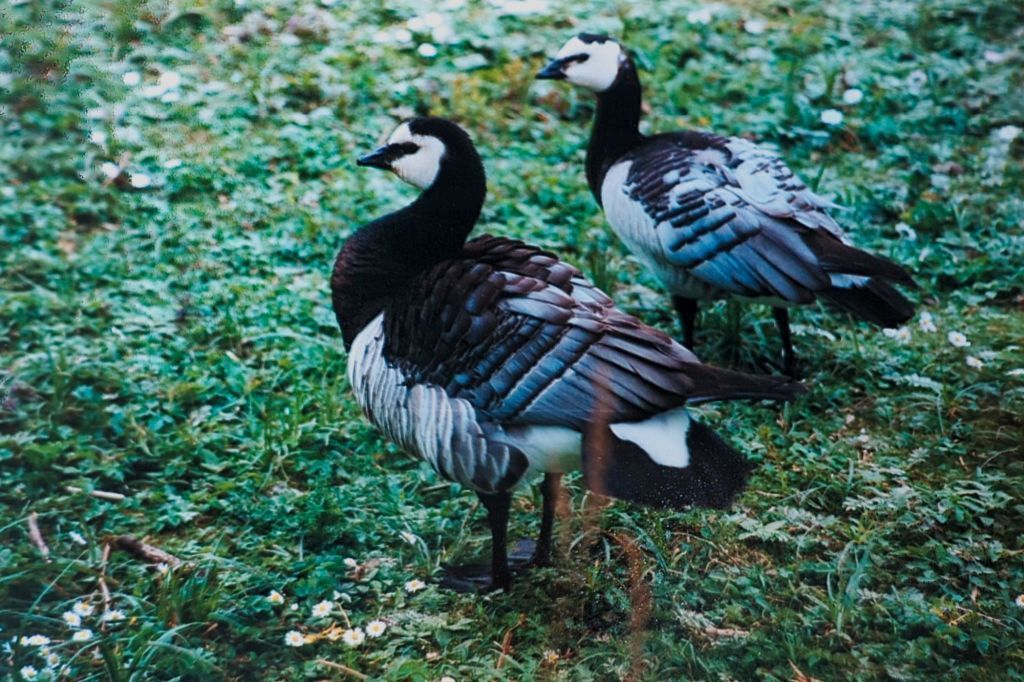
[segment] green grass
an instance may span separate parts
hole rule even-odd
[[[347,679],[339,664],[375,678],[401,680],[568,679],[1023,679],[1024,510],[1024,136],[1006,140],[1024,121],[1023,9],[1011,1],[729,3],[702,25],[685,19],[698,4],[555,2],[539,13],[511,17],[478,0],[442,12],[454,30],[448,43],[417,33],[406,46],[389,34],[428,9],[423,3],[298,5],[289,0],[172,3],[29,0],[0,10],[0,482],[0,672],[48,668],[39,648],[18,639],[41,634],[71,679]],[[352,229],[414,196],[398,180],[353,164],[402,117],[427,112],[455,118],[472,132],[487,162],[491,193],[479,231],[512,234],[553,249],[588,272],[627,309],[675,334],[667,298],[608,231],[584,185],[582,163],[592,99],[559,84],[533,82],[532,74],[575,30],[607,30],[627,40],[643,66],[651,130],[703,126],[777,145],[802,176],[847,208],[839,216],[858,243],[906,264],[922,287],[913,295],[938,328],[895,339],[812,306],[795,313],[797,339],[811,392],[792,406],[714,405],[701,412],[758,464],[748,491],[730,512],[654,513],[617,503],[604,507],[569,480],[570,512],[560,523],[557,567],[523,575],[510,594],[475,597],[403,588],[413,578],[431,582],[441,562],[482,556],[490,540],[474,498],[391,446],[362,418],[349,393],[326,280],[335,252]],[[704,313],[700,352],[710,362],[748,368],[779,347],[766,307],[718,305]],[[325,637],[297,648],[285,646],[286,631],[316,634],[378,618],[389,624],[383,636],[353,648]],[[144,539],[185,562],[169,571],[110,545],[122,533]],[[539,492],[527,487],[513,504],[512,536],[533,534],[538,526]],[[84,621],[93,638],[77,643],[61,617],[80,599],[96,608]],[[52,553],[45,561],[28,535],[32,512]],[[126,619],[103,623],[103,585]],[[830,107],[845,113],[843,125],[826,127],[819,116]],[[854,85],[866,95],[858,105],[844,105],[841,93]],[[336,603],[328,619],[310,616],[321,599]],[[180,85],[163,93],[158,76],[179,73]],[[437,57],[419,56],[420,42],[437,42]],[[953,330],[967,335],[969,348],[949,344]]]

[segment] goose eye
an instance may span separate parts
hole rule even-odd
[[[405,142],[395,145],[396,149],[402,156],[412,154],[419,150],[419,145],[415,143],[411,142]]]
[[[585,62],[589,59],[590,55],[586,53],[581,53],[579,54],[573,55],[566,60],[572,63],[581,63]]]

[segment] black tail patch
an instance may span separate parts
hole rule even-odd
[[[876,277],[872,278],[862,285],[852,286],[847,288],[834,287],[821,294],[825,299],[860,318],[884,328],[898,327],[908,321],[914,314],[914,306],[907,298],[886,282]]]
[[[594,492],[650,507],[682,509],[692,506],[726,508],[743,488],[751,467],[748,461],[707,426],[692,420],[685,441],[690,457],[688,467],[661,466],[655,462],[635,443],[617,438],[607,424],[593,426],[585,431],[582,445],[584,484]]]

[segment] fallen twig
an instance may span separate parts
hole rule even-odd
[[[81,488],[76,486],[66,486],[66,491],[73,493],[81,493],[85,492],[94,497],[110,501],[123,501],[128,497],[120,493],[98,490],[85,491]]]
[[[495,668],[499,670],[503,667],[506,657],[512,652],[512,647],[511,643],[514,630],[518,628],[524,624],[526,620],[526,614],[520,614],[517,624],[507,630],[503,637],[501,647],[501,651]]]
[[[111,612],[111,603],[112,601],[110,592],[106,583],[106,576],[105,574],[111,550],[111,546],[109,542],[104,544],[103,554],[101,558],[100,573],[98,581],[104,605],[104,614]],[[105,631],[107,622],[105,617],[101,623],[101,629]]]
[[[114,538],[113,544],[116,548],[124,550],[136,556],[155,563],[166,563],[168,566],[175,567],[181,566],[182,562],[179,558],[161,549],[146,543],[131,536],[124,535]]]
[[[43,537],[38,524],[38,516],[36,512],[29,513],[27,521],[29,529],[29,534],[33,543],[38,549],[40,553],[48,564],[52,561],[49,557],[50,550]]]
[[[369,679],[368,676],[342,664],[337,663],[320,658],[321,659],[317,659],[317,663],[333,669],[338,670],[358,679],[363,680]]]

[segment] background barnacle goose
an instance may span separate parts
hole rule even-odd
[[[465,242],[480,213],[485,194],[485,171],[468,135],[455,124],[439,118],[417,118],[399,125],[385,145],[358,160],[359,165],[388,169],[424,191],[414,203],[367,224],[346,241],[337,258],[331,280],[333,304],[348,353],[348,377],[356,398],[367,417],[399,446],[426,459],[443,476],[476,490],[487,511],[492,533],[492,565],[483,571],[453,570],[447,583],[458,589],[504,588],[511,584],[505,537],[512,489],[532,472],[545,472],[543,519],[534,559],[547,560],[556,491],[563,472],[583,466],[586,486],[602,493],[656,507],[725,506],[741,488],[748,469],[744,457],[685,411],[686,402],[741,398],[788,399],[803,388],[786,378],[752,376],[702,365],[693,354],[667,336],[621,312],[577,270],[551,254],[518,241],[488,236]]]
[[[602,35],[582,34],[568,41],[537,78],[563,79],[597,93],[597,110],[587,151],[586,176],[590,188],[619,238],[655,273],[669,291],[683,327],[685,344],[692,349],[698,300],[730,296],[758,299],[771,303],[783,342],[785,372],[793,374],[794,360],[786,305],[809,303],[820,297],[882,327],[898,326],[913,315],[913,306],[890,282],[914,286],[906,270],[891,261],[855,248],[827,211],[835,205],[810,190],[778,156],[744,139],[691,131],[646,136],[640,133],[641,87],[634,63],[619,43]]]

